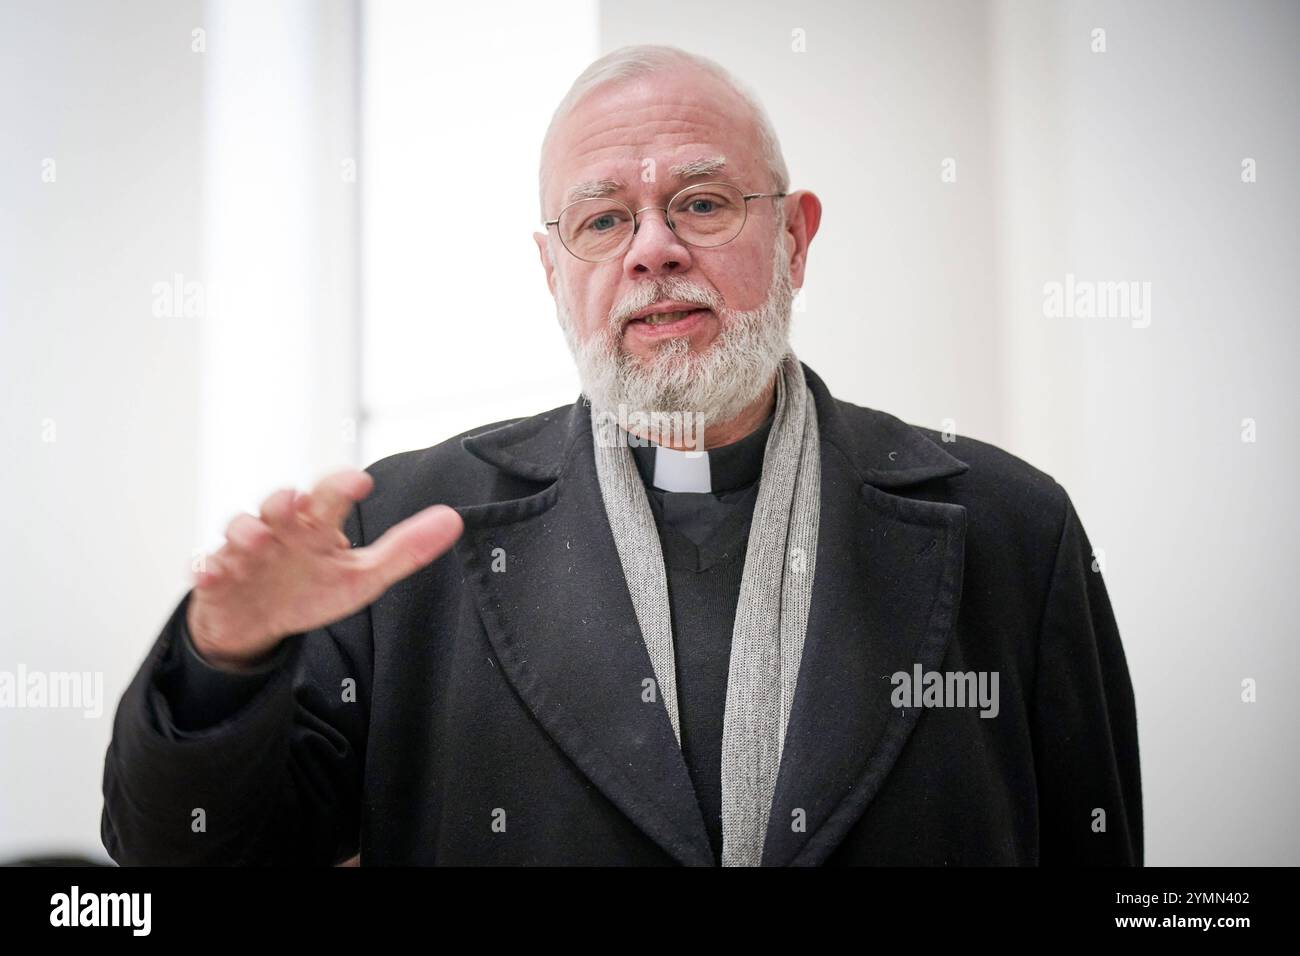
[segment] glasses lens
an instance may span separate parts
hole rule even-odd
[[[561,214],[557,225],[562,242],[575,256],[592,261],[601,261],[614,256],[633,231],[632,217],[628,208],[620,202],[607,199],[590,199],[577,202],[567,207]]]
[[[669,214],[677,234],[685,241],[696,246],[707,247],[721,245],[735,238],[743,227],[746,216],[746,204],[739,189],[726,184],[712,183],[690,187],[674,198]]]

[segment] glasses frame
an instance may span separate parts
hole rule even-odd
[[[763,198],[783,198],[790,195],[786,192],[741,194],[745,214],[735,235],[723,242],[712,245],[701,245],[690,242],[678,233],[669,213],[676,200],[684,193],[710,186],[721,186],[741,192],[735,184],[722,182],[695,183],[684,187],[671,196],[666,206],[649,206],[634,210],[626,203],[616,199],[609,199],[627,209],[634,228],[616,252],[601,259],[589,259],[579,255],[569,248],[558,228],[558,223],[568,209],[580,203],[589,202],[598,197],[585,197],[566,204],[552,220],[543,220],[544,227],[556,226],[558,238],[568,253],[581,261],[597,263],[609,261],[623,255],[633,242],[640,227],[639,214],[645,210],[656,209],[665,212],[665,223],[681,242],[694,248],[718,248],[732,241],[741,234],[748,219],[748,200]]]

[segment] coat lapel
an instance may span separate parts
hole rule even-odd
[[[961,593],[965,515],[962,506],[904,498],[890,491],[929,480],[957,475],[968,468],[918,431],[885,413],[835,403],[819,378],[804,367],[817,404],[821,436],[822,502],[810,619],[764,848],[763,865],[812,865],[824,862],[876,795],[915,726],[919,711],[892,707],[890,675],[921,663],[923,670],[937,669],[946,654]]]
[[[917,430],[884,413],[835,402],[818,375],[803,367],[817,407],[820,428],[822,505],[809,626],[764,848],[763,865],[820,864],[833,851],[879,790],[916,723],[917,710],[892,708],[890,674],[939,668],[950,640],[961,591],[965,511],[958,505],[922,501],[892,493],[910,485],[960,474],[968,468]],[[466,530],[456,547],[492,646],[517,694],[553,739],[598,788],[671,857],[684,865],[712,865],[714,861],[699,804],[661,699],[645,700],[644,687],[653,675],[603,506],[595,469],[588,405],[580,399],[576,404],[464,439],[464,448],[510,475],[550,485],[527,497],[460,508]]]
[[[554,480],[546,489],[529,497],[459,509],[466,528],[456,547],[495,653],[516,692],[553,739],[597,787],[672,858],[686,865],[713,865],[714,860],[701,811],[662,699],[645,691],[655,673],[641,635],[602,502],[595,466],[588,405],[581,401],[540,428],[533,419],[465,440],[466,449],[503,469],[535,481]]]

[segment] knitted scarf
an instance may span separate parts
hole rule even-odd
[[[820,508],[819,443],[816,410],[798,359],[788,351],[777,375],[774,420],[767,440],[759,489],[748,541],[730,654],[722,746],[723,866],[759,866],[801,659],[811,597]],[[631,451],[607,421],[597,425],[598,408],[592,408],[596,463],[602,498],[640,628],[673,730],[680,746],[674,652],[666,574],[656,523]]]

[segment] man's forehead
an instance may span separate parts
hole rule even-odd
[[[719,84],[713,77],[691,76],[653,76],[597,90],[581,101],[563,121],[551,146],[548,192],[562,202],[639,188],[648,182],[659,184],[680,182],[684,185],[705,175],[733,181],[751,175],[758,164],[759,139],[748,109],[731,90]]]
[[[655,171],[654,181],[660,181],[665,171],[670,182],[687,185],[691,182],[706,179],[727,179],[728,165],[726,157],[721,154],[697,156],[668,164],[666,170],[658,170],[651,156],[638,161],[641,170],[634,181],[646,181],[643,174],[649,169]],[[570,202],[580,199],[601,197],[628,191],[632,188],[628,181],[617,176],[601,175],[590,178],[580,179],[568,185],[564,195],[564,202]]]

